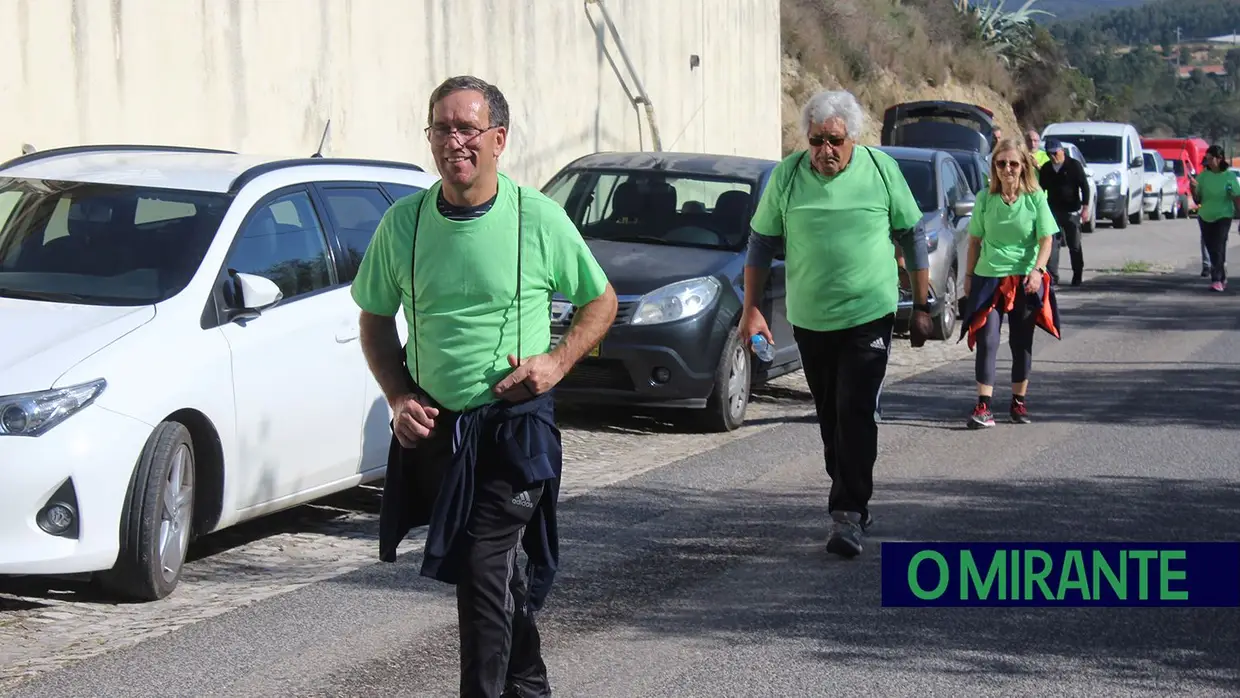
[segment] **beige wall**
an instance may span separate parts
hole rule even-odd
[[[609,34],[600,48],[601,11],[577,0],[0,0],[0,159],[18,155],[23,142],[40,149],[84,143],[127,142],[182,144],[304,156],[314,152],[328,118],[332,123],[325,155],[412,160],[431,170],[424,133],[427,95],[450,74],[472,73],[499,85],[509,99],[513,123],[503,168],[527,184],[540,185],[569,159],[597,150],[653,149],[646,114],[635,111],[607,57],[610,53],[632,91],[632,82]],[[651,99],[664,149],[744,154],[776,158],[780,155],[780,83],[779,0],[604,0]],[[700,56],[700,66],[690,69],[690,55]]]

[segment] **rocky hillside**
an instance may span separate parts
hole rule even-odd
[[[803,101],[819,89],[848,89],[857,95],[871,117],[860,141],[866,144],[878,144],[883,109],[898,102],[932,98],[970,102],[991,109],[1007,135],[1020,132],[1022,126],[1040,128],[1047,120],[1061,120],[1090,98],[1087,85],[1072,83],[1059,68],[1063,58],[1045,30],[1031,23],[1000,23],[1011,37],[998,31],[985,36],[977,15],[962,11],[957,0],[782,0],[784,152],[805,146],[797,124]]]

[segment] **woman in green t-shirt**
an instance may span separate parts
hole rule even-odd
[[[976,373],[978,399],[968,423],[971,428],[994,426],[991,404],[1003,316],[1009,320],[1009,343],[1013,358],[1011,418],[1016,424],[1029,422],[1025,399],[1031,367],[1034,329],[1040,324],[1058,337],[1046,268],[1052,242],[1059,229],[1039,182],[1035,158],[1018,140],[1004,139],[992,153],[990,186],[979,194],[969,226],[969,242],[965,288],[968,304],[963,331],[977,348]]]
[[[1240,205],[1240,180],[1228,167],[1223,149],[1216,144],[1207,149],[1203,170],[1198,176],[1190,180],[1194,199],[1199,202],[1198,219],[1201,233],[1209,258],[1211,290],[1222,293],[1226,287],[1225,256],[1230,227]]]

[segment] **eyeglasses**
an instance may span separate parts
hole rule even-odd
[[[1006,160],[996,160],[995,165],[997,169],[1016,169],[1020,167],[1022,163],[1018,161]]]
[[[497,126],[492,126],[485,129],[480,129],[472,127],[461,128],[457,128],[444,125],[434,125],[428,127],[424,130],[430,140],[434,142],[442,142],[446,141],[450,138],[455,137],[464,145],[470,144],[484,133],[499,127]]]
[[[828,136],[819,135],[809,137],[808,140],[809,144],[814,147],[820,147],[826,143],[830,143],[831,146],[837,148],[843,145],[847,139],[846,137]]]

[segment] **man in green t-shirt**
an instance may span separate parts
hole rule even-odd
[[[912,319],[913,344],[920,347],[931,330],[928,303],[928,250],[919,223],[923,215],[895,159],[880,151],[855,144],[864,121],[863,111],[853,95],[838,91],[818,93],[804,106],[801,125],[810,147],[785,158],[773,171],[751,222],[752,231],[745,275],[745,303],[740,327],[746,339],[758,334],[772,339],[759,307],[771,260],[781,239],[785,247],[787,313],[800,353],[805,377],[814,399],[824,447],[826,470],[832,482],[828,505],[833,524],[826,550],[849,557],[862,553],[862,534],[873,520],[868,507],[872,494],[877,445],[880,395],[886,372],[899,296],[899,279],[893,238],[900,244],[913,284],[915,307]]]
[[[1039,169],[1051,159],[1049,154],[1041,148],[1041,138],[1039,133],[1033,129],[1029,129],[1026,133],[1026,146],[1033,155],[1036,163]]]
[[[381,514],[381,557],[393,561],[396,543],[418,522],[429,524],[422,574],[456,584],[461,643],[460,690],[462,696],[550,695],[533,614],[554,571],[556,553],[554,514],[561,452],[549,392],[576,362],[600,341],[616,316],[616,294],[567,213],[552,200],[498,172],[498,159],[505,149],[509,110],[501,90],[473,76],[445,80],[431,95],[426,133],[441,180],[427,190],[399,199],[383,216],[351,287],[361,312],[361,345],[369,365],[391,408],[394,440],[384,492],[383,510],[397,520],[389,525]],[[557,291],[578,307],[572,327],[557,346],[551,348],[550,303]],[[534,564],[533,544],[550,568],[530,575],[529,590],[515,564],[517,547],[524,542]],[[406,349],[400,346],[395,316],[402,308],[409,338]],[[542,525],[541,541],[527,531]]]

